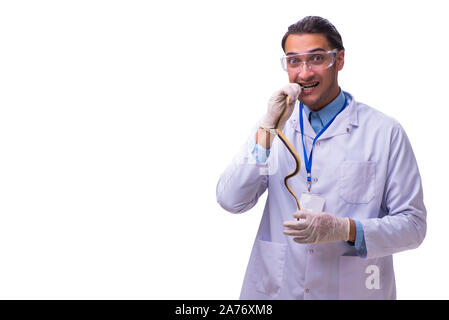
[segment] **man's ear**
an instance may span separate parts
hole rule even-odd
[[[340,71],[341,71],[344,65],[344,56],[345,52],[344,50],[340,50],[337,54],[336,61],[337,70]]]

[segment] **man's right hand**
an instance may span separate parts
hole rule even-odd
[[[262,127],[273,129],[276,125],[276,123],[283,111],[286,104],[286,97],[289,96],[289,105],[285,115],[284,115],[282,123],[279,124],[279,128],[282,130],[286,122],[290,117],[292,113],[297,100],[301,92],[301,87],[296,83],[289,83],[279,90],[274,93],[269,100],[267,113],[261,123],[260,123]]]

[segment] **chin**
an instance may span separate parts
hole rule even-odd
[[[299,100],[303,102],[303,104],[310,108],[312,111],[316,111],[320,110],[323,106],[322,104],[323,96],[318,93],[312,93],[314,94],[303,96],[305,97],[300,97],[300,99]]]
[[[302,97],[299,99],[303,104],[308,106],[309,108],[313,109],[313,107],[316,103],[317,102],[317,98],[310,96],[305,96],[307,97]]]

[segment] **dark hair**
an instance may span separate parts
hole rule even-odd
[[[296,23],[289,26],[287,31],[284,36],[281,44],[285,53],[285,43],[288,35],[293,34],[309,33],[316,34],[323,34],[327,39],[332,49],[344,50],[342,39],[339,33],[333,24],[331,24],[328,20],[318,16],[307,16],[302,19]]]

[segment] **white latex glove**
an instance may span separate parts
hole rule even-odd
[[[340,218],[324,212],[320,213],[314,213],[303,211],[297,211],[292,216],[299,220],[293,221],[286,221],[284,224],[285,229],[284,234],[294,237],[293,240],[298,243],[316,243],[314,244],[336,241],[349,241],[349,235],[350,223],[349,218]]]
[[[301,91],[301,87],[296,83],[289,83],[279,90],[274,93],[269,100],[267,113],[264,118],[260,124],[263,127],[267,129],[272,129],[276,127],[276,123],[282,112],[286,104],[286,97],[289,96],[289,104],[288,109],[282,120],[283,120],[279,127],[282,130],[286,122],[290,117],[293,111],[296,101],[298,98]]]

